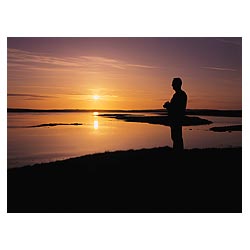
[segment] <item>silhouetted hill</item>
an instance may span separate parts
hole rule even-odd
[[[159,148],[110,152],[85,156],[61,161],[8,170],[8,202],[8,212],[238,212],[242,212],[242,153],[241,148],[211,149],[198,149],[186,150],[178,155],[169,148]]]

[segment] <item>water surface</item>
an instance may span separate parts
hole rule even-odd
[[[38,163],[64,159],[88,154],[109,151],[135,149],[168,146],[172,147],[172,142],[170,136],[170,128],[166,126],[152,124],[127,122],[110,118],[102,117],[95,113],[90,112],[58,113],[39,113],[8,113],[8,151],[7,162],[8,168],[18,167]],[[185,148],[231,147],[236,146],[241,146],[241,131],[227,132],[217,132],[209,131],[209,128],[216,126],[224,126],[241,124],[241,118],[237,117],[226,117],[198,116],[214,122],[210,125],[204,125],[183,127],[183,136]],[[69,125],[34,127],[29,127],[32,126],[50,123],[61,123],[65,124],[78,123],[83,124],[77,126]]]

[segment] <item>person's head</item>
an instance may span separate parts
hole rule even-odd
[[[173,89],[176,91],[181,90],[182,82],[181,78],[173,78],[172,85]]]

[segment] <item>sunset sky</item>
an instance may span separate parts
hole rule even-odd
[[[183,81],[183,88],[188,96],[188,103],[187,108],[200,109],[241,109],[242,73],[242,47],[241,38],[208,38],[202,37],[198,38],[66,38],[8,38],[8,108],[64,109],[160,109],[165,101],[169,100],[173,94],[171,83],[173,77],[181,77]]]

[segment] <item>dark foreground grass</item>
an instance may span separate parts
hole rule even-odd
[[[176,154],[169,148],[160,148],[110,152],[86,156],[23,168],[8,170],[7,206],[9,212],[141,212],[230,212],[242,213],[242,148],[214,149],[198,149],[186,150],[180,154]]]

